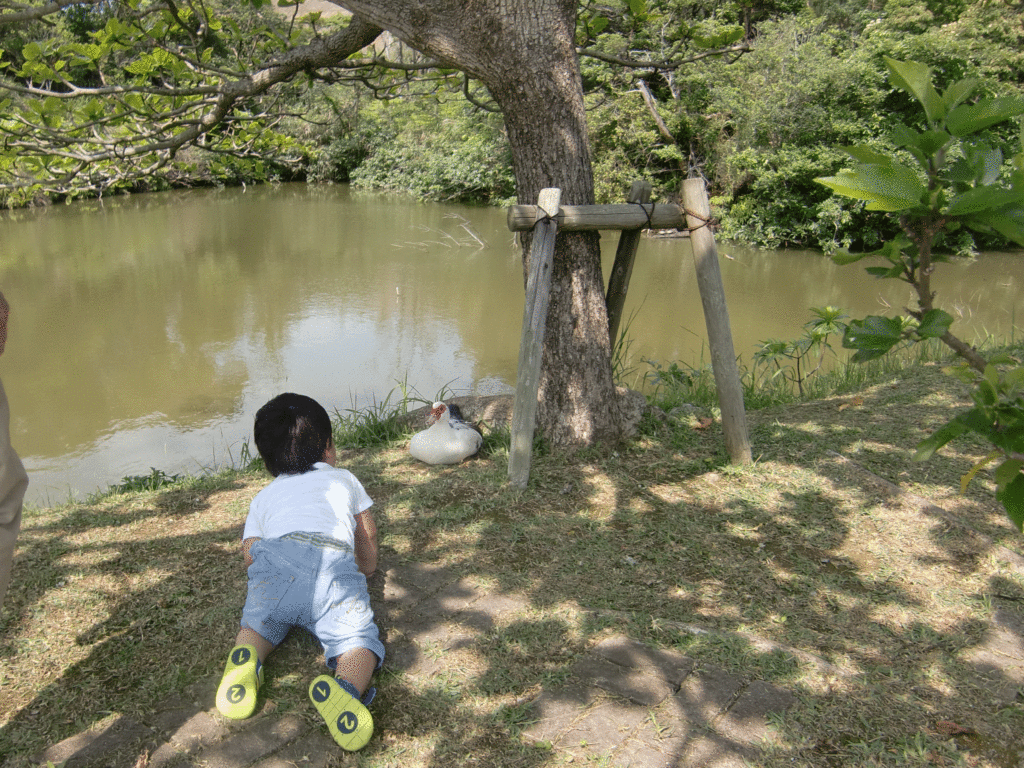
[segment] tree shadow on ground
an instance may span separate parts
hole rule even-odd
[[[536,461],[528,491],[514,494],[505,486],[499,457],[450,468],[421,468],[384,451],[348,457],[375,502],[383,542],[379,575],[370,590],[389,651],[373,710],[379,733],[357,759],[363,765],[549,765],[568,758],[616,761],[599,743],[554,746],[522,738],[538,718],[536,703],[545,694],[590,707],[580,666],[600,639],[621,634],[651,649],[681,652],[702,672],[727,675],[747,690],[756,681],[787,689],[798,698],[777,720],[776,742],[760,752],[710,721],[701,733],[675,741],[655,729],[650,737],[665,764],[686,764],[699,742],[719,756],[747,751],[758,764],[921,764],[971,748],[989,765],[1016,765],[992,747],[1019,731],[1024,715],[1014,698],[1021,684],[1004,660],[1022,645],[1023,574],[999,561],[998,544],[951,535],[946,522],[915,510],[835,457],[864,443],[865,427],[852,422],[811,429],[816,417],[755,427],[760,463],[739,471],[723,465],[718,434],[680,438],[678,455],[655,455],[638,444],[620,452]],[[164,699],[215,685],[237,626],[246,587],[236,545],[255,483],[226,506],[212,490],[187,503],[157,494],[148,504],[74,511],[27,531],[15,576],[22,573],[7,629],[71,622],[67,635],[86,650],[32,697],[6,707],[12,715],[0,733],[0,748],[24,764],[42,736],[51,744],[95,725],[112,712],[148,725]],[[304,688],[319,669],[315,642],[295,632],[268,664],[268,682],[260,698],[266,714],[294,716],[317,728]],[[53,616],[71,583],[93,584],[65,617]],[[211,690],[184,705],[184,714],[197,717],[213,707]],[[705,699],[678,683],[671,699],[692,710]],[[46,641],[39,631],[10,637],[4,650],[17,655],[19,643]],[[139,735],[126,760],[156,737]],[[635,728],[659,722],[659,704]],[[965,730],[950,735],[937,728],[946,720]],[[887,468],[897,479],[903,470],[890,455]],[[181,757],[185,766],[204,759],[201,752]],[[347,759],[331,746],[327,760]],[[118,765],[106,758],[82,765]],[[610,708],[622,699],[603,693]]]
[[[0,693],[0,703],[6,722],[0,732],[0,751],[12,756],[12,765],[24,764],[43,742],[53,743],[94,726],[115,712],[136,718],[210,673],[207,661],[214,647],[229,648],[236,630],[239,599],[244,582],[237,544],[241,529],[237,510],[247,502],[244,484],[228,480],[207,488],[170,489],[152,494],[147,502],[110,500],[37,515],[24,520],[11,590],[5,603],[6,629],[3,651],[10,665],[7,675],[21,681]],[[20,643],[43,643],[49,664],[35,670],[16,666]],[[26,702],[22,690],[36,690],[35,696]],[[212,496],[221,500],[215,511],[209,502]]]
[[[773,442],[754,469],[735,471],[722,467],[698,477],[669,476],[686,458],[665,462],[655,455],[636,465],[626,457],[599,455],[557,472],[535,467],[531,493],[519,499],[475,497],[448,469],[438,473],[432,508],[423,511],[400,561],[430,564],[500,595],[525,595],[532,609],[549,613],[584,608],[587,617],[565,616],[557,632],[549,626],[535,634],[552,642],[531,639],[540,620],[495,625],[486,637],[469,644],[441,622],[417,636],[436,657],[458,650],[458,669],[472,669],[465,650],[472,644],[483,667],[468,684],[498,690],[517,702],[534,687],[572,685],[571,661],[586,653],[589,638],[614,628],[650,644],[680,648],[732,672],[789,686],[802,700],[783,721],[783,741],[763,756],[768,761],[808,760],[813,764],[850,764],[851,760],[926,764],[972,748],[982,764],[1016,766],[1017,753],[992,747],[1012,737],[1023,716],[1017,699],[1024,680],[1024,641],[1019,630],[1022,572],[1008,552],[986,535],[951,531],[949,518],[918,509],[865,472],[844,465],[842,452],[865,452],[864,441],[884,420],[853,412],[844,414],[852,422],[811,428],[775,421],[760,434]],[[905,460],[911,450],[897,443],[892,451],[876,451],[890,476],[906,481],[918,469]],[[1006,538],[1009,533],[998,509],[980,503],[966,518]],[[800,666],[816,655],[842,684],[806,680]],[[932,466],[946,474],[961,474],[972,458],[958,453]],[[947,406],[915,410],[936,423],[949,419]],[[883,394],[862,400],[857,408],[891,408]],[[555,658],[556,649],[567,659],[555,674],[537,660]],[[1016,661],[997,663],[994,648],[1015,648]],[[983,603],[1001,589],[1007,596],[995,611]],[[916,426],[902,438],[911,447],[922,435]],[[999,572],[1008,566],[1016,575],[1008,582]]]

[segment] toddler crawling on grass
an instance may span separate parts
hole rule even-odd
[[[238,633],[216,695],[216,706],[225,717],[244,720],[255,712],[258,689],[264,678],[263,662],[293,626],[304,627],[319,639],[332,675],[320,675],[312,681],[308,694],[337,744],[352,752],[365,746],[373,732],[373,720],[367,708],[376,691],[368,685],[385,654],[370,606],[367,581],[377,566],[377,535],[369,497],[353,473],[335,467],[336,457],[329,415],[317,401],[303,395],[285,393],[267,402],[255,415],[254,442],[274,480],[253,498],[243,531],[242,551],[248,571],[247,596]]]

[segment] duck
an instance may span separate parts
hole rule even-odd
[[[415,458],[428,464],[456,464],[475,454],[479,451],[483,441],[480,431],[462,419],[461,414],[454,405],[450,407],[443,402],[434,402],[431,407],[427,428],[415,434],[409,443],[409,452]]]

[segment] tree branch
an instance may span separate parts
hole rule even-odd
[[[966,360],[969,365],[980,373],[984,373],[988,363],[977,351],[975,348],[964,342],[947,331],[943,336],[939,337],[941,341]]]
[[[39,20],[72,6],[79,5],[100,5],[108,0],[54,0],[56,1],[39,6],[25,6],[19,5],[17,10],[0,12],[0,25],[10,24],[28,21]]]
[[[674,71],[684,66],[708,57],[732,54],[741,55],[752,50],[748,43],[742,42],[727,47],[702,52],[677,61],[642,61],[614,56],[583,47],[577,47],[577,53],[582,57],[592,58],[627,68],[636,69],[648,69],[656,71]]]
[[[470,77],[467,75],[463,75],[463,94],[467,101],[482,110],[493,113],[501,113],[500,109],[492,104],[486,104],[478,100],[470,91]]]
[[[667,141],[672,144],[676,143],[675,137],[671,133],[661,116],[658,110],[656,101],[650,91],[645,81],[641,79],[637,81],[637,87],[642,96],[644,101],[658,128],[660,135]]]
[[[153,86],[109,86],[97,88],[79,88],[68,82],[58,83],[65,91],[0,82],[0,89],[35,97],[56,97],[63,100],[102,97],[114,99],[120,110],[116,119],[130,119],[134,130],[125,131],[115,127],[116,133],[104,133],[104,123],[113,118],[105,117],[77,122],[72,129],[66,124],[51,128],[25,122],[18,114],[11,117],[25,126],[25,133],[7,131],[6,146],[19,148],[24,156],[60,157],[77,163],[62,175],[45,181],[28,174],[13,174],[13,182],[0,185],[5,189],[41,185],[51,192],[65,193],[92,162],[108,160],[127,161],[158,155],[155,159],[135,168],[133,173],[117,171],[110,184],[132,175],[140,177],[153,173],[165,164],[184,146],[195,143],[218,125],[231,125],[247,118],[231,115],[239,101],[264,94],[271,87],[290,79],[300,72],[326,68],[336,65],[373,42],[383,30],[354,16],[347,26],[333,34],[284,52],[250,75],[185,88]],[[190,98],[194,100],[164,111],[141,108],[120,98],[132,94],[171,99]],[[89,186],[95,189],[98,182],[90,179]],[[63,151],[54,152],[54,146],[64,147]],[[203,67],[205,74],[210,77],[209,68]]]

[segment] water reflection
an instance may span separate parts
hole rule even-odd
[[[154,467],[173,473],[230,462],[250,433],[252,414],[266,399],[285,389],[302,391],[339,410],[381,400],[403,380],[428,399],[444,387],[459,394],[510,391],[514,380],[522,310],[522,272],[502,210],[419,204],[404,198],[354,194],[345,187],[284,186],[247,190],[210,190],[150,195],[9,213],[0,217],[0,285],[13,306],[10,339],[0,367],[12,406],[12,437],[32,476],[30,499],[60,501]],[[721,259],[737,351],[748,354],[759,339],[793,337],[808,318],[807,307],[834,304],[861,313],[909,304],[907,289],[868,278],[859,267],[839,268],[817,254],[759,252],[725,245]],[[627,303],[633,358],[697,361],[706,342],[688,242],[679,239],[643,240]],[[972,321],[967,337],[981,330],[1008,336],[1018,314],[1024,266],[1020,257],[997,254],[941,272],[937,289],[945,307]],[[609,234],[603,240],[610,261],[617,237]]]

